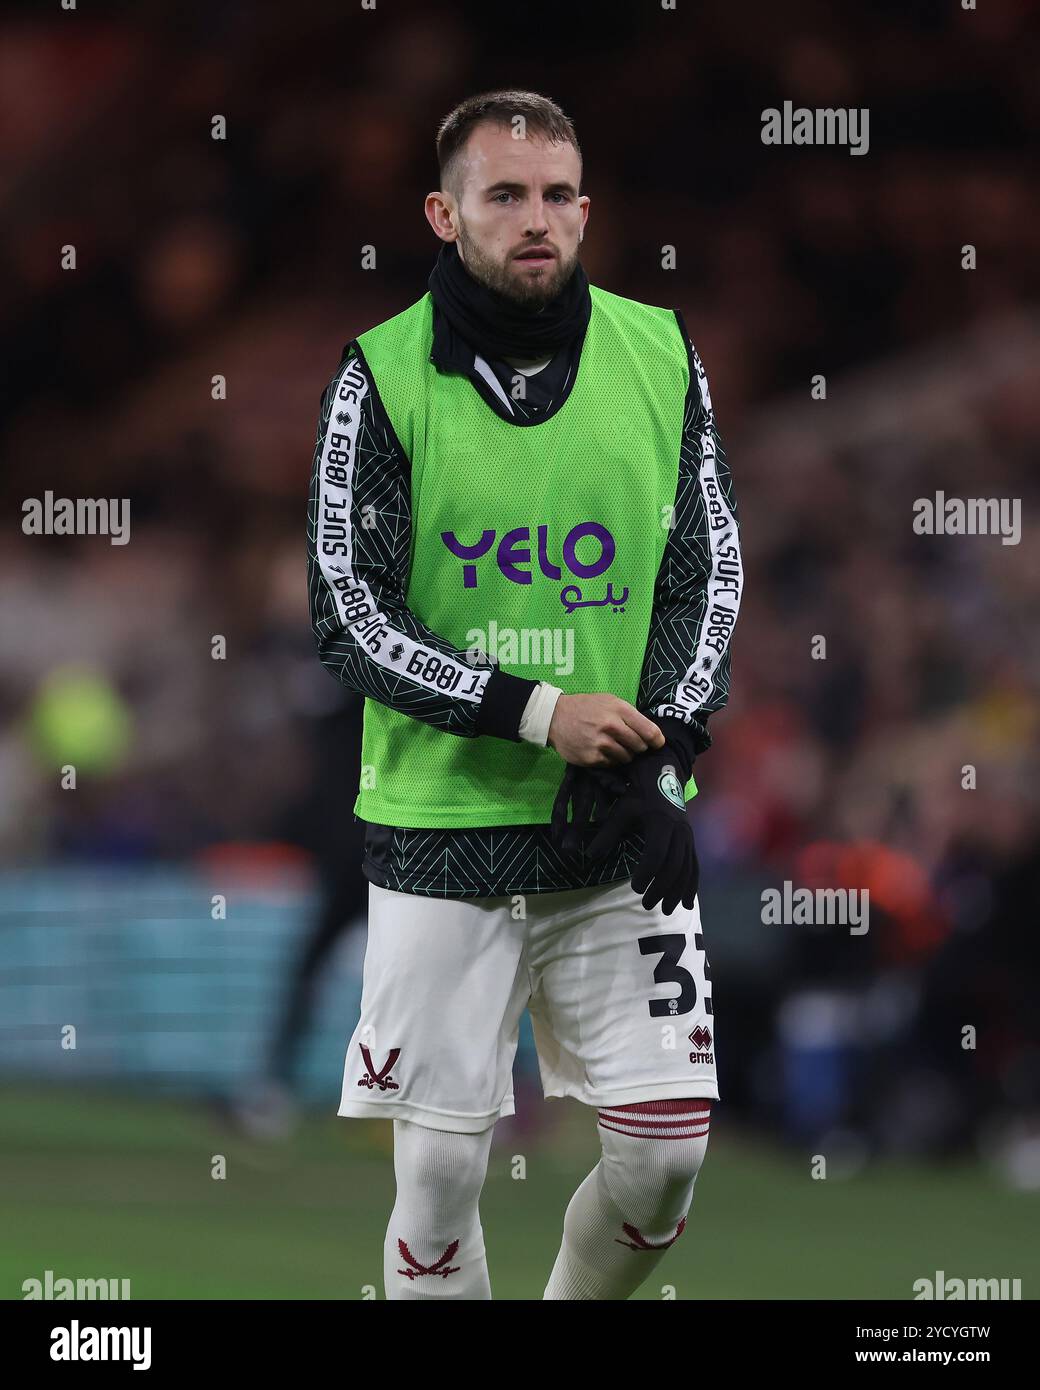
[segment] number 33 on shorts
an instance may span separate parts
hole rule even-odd
[[[640,937],[639,948],[643,956],[660,955],[653,977],[656,983],[676,983],[679,987],[678,995],[668,999],[653,998],[648,1001],[649,1015],[655,1018],[668,1017],[675,1018],[695,1012],[700,997],[703,1004],[701,1012],[710,1019],[712,1014],[711,996],[704,987],[698,994],[697,982],[691,972],[678,963],[687,945],[687,934],[674,932]],[[690,1063],[714,1066],[713,1038],[710,1024],[699,1021],[688,1037],[693,1049],[689,1056]],[[710,970],[703,944],[703,935],[699,931],[694,933],[694,947],[701,955],[703,982],[710,982]]]

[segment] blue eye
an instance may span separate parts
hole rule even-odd
[[[561,200],[565,202],[569,201],[569,196],[565,192],[557,191],[549,195],[552,199]],[[498,202],[502,199],[512,198],[513,196],[509,191],[503,191],[493,196],[492,201]]]

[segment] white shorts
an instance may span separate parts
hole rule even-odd
[[[698,908],[647,912],[628,880],[592,888],[501,897],[442,899],[397,892],[369,884],[369,917],[360,1016],[347,1050],[339,1116],[400,1118],[445,1131],[480,1132],[514,1111],[512,1072],[523,1008],[529,1007],[545,1098],[572,1096],[590,1106],[615,1106],[660,1099],[718,1098],[710,980]]]

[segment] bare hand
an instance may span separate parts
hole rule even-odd
[[[548,734],[548,742],[568,764],[590,767],[618,766],[631,762],[634,756],[650,748],[659,749],[666,740],[658,725],[642,714],[630,703],[609,693],[563,694],[557,700]]]

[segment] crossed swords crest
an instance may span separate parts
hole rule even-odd
[[[377,1086],[382,1092],[399,1089],[399,1085],[388,1075],[400,1056],[401,1048],[392,1049],[385,1064],[381,1070],[377,1071],[372,1059],[369,1048],[365,1044],[361,1044],[361,1050],[367,1074],[360,1079],[357,1083],[359,1087],[365,1087],[371,1090]]]

